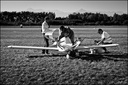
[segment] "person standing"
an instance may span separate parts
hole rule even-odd
[[[49,41],[46,35],[45,35],[48,30],[49,32],[50,25],[48,23],[49,18],[46,16],[44,19],[44,23],[43,21],[41,31],[43,35],[44,47],[49,47]],[[42,50],[42,54],[49,54],[48,50]]]

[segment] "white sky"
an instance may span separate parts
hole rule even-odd
[[[109,12],[107,11],[112,12],[112,11],[116,12],[121,11],[119,12],[127,13],[127,0],[113,1],[115,0],[111,1],[109,0],[103,1],[99,0],[101,1],[88,1],[90,0],[86,1],[24,1],[26,0],[20,1],[15,1],[17,0],[11,1],[6,1],[2,0],[1,3],[1,11],[27,11],[28,8],[36,9],[49,10],[57,10],[65,12],[73,12],[77,11],[81,9],[84,9],[88,11],[95,11],[99,12],[102,11]]]

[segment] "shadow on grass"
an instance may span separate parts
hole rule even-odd
[[[38,55],[30,55],[26,57],[29,58],[37,58],[50,57],[63,57],[67,55],[63,54],[52,54],[44,55],[46,54],[42,54]]]
[[[109,52],[111,53],[96,54],[91,54],[85,53],[78,56],[73,57],[70,59],[80,59],[90,61],[100,61],[104,59],[112,60],[117,61],[128,61],[128,53],[121,53],[117,52],[119,53],[113,52]],[[65,54],[54,54],[46,55],[40,54],[42,55],[30,55],[26,57],[31,58],[37,58],[50,57],[64,57],[67,55]]]
[[[101,55],[98,55],[88,54],[80,57],[76,57],[83,60],[92,61],[92,62],[95,61],[100,61],[105,58]]]
[[[100,60],[105,59],[117,61],[128,61],[128,53],[123,53],[125,54],[86,54],[86,56],[80,57],[79,58],[84,60],[97,61],[102,61]],[[78,58],[78,57],[77,56],[77,58]]]

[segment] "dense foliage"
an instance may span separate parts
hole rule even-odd
[[[0,20],[0,24],[3,25],[21,25],[19,24],[28,25],[41,25],[41,23],[42,23],[45,16],[49,16],[51,20],[48,22],[52,25],[62,25],[60,24],[67,25],[127,25],[128,23],[128,14],[125,14],[119,15],[115,13],[113,16],[108,16],[107,14],[93,13],[87,13],[89,12],[81,13],[74,13],[70,14],[66,17],[62,18],[63,17],[55,17],[55,13],[49,12],[40,12],[38,13],[25,11],[19,12],[10,12],[4,11],[6,12],[0,12],[1,19]]]

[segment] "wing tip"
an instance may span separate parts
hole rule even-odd
[[[10,46],[7,46],[7,48],[12,48],[12,45],[8,45]]]

